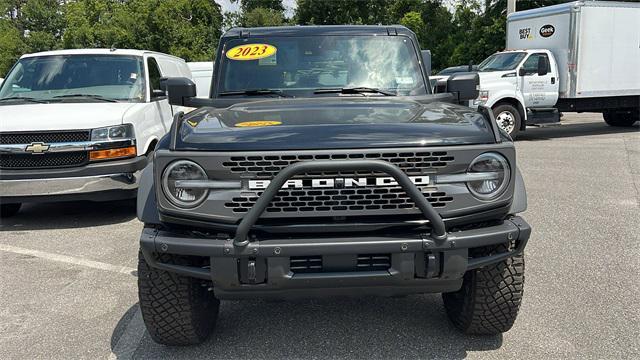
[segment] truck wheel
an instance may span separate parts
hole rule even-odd
[[[150,267],[139,251],[138,276],[139,303],[145,325],[152,339],[157,343],[174,346],[197,344],[206,340],[215,326],[220,301],[213,296],[213,292],[209,291],[210,285],[198,279],[183,276]],[[160,262],[184,265],[194,265],[188,258],[164,254],[159,257]]]
[[[513,139],[515,139],[520,129],[521,125],[521,117],[519,111],[513,106],[509,104],[502,104],[493,108],[494,116],[499,127],[509,134]]]
[[[637,109],[626,112],[606,111],[603,112],[603,117],[605,121],[609,126],[618,127],[628,127],[633,125],[636,121],[640,120],[640,109]]]
[[[16,215],[19,211],[21,207],[21,203],[13,203],[9,204],[1,204],[0,207],[0,218],[4,218],[9,217]]]
[[[478,269],[469,271],[465,274],[462,287],[459,291],[443,294],[444,305],[448,316],[455,326],[467,334],[488,335],[494,335],[508,331],[513,325],[516,319],[522,298],[524,281],[524,256],[520,254],[505,261]],[[508,247],[504,245],[479,249],[474,254],[480,256],[485,256],[499,252],[507,251]]]

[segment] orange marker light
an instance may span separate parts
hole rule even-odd
[[[89,156],[90,161],[98,160],[102,160],[120,158],[128,157],[132,157],[136,155],[136,146],[129,146],[131,147],[102,150],[98,150],[90,151]]]

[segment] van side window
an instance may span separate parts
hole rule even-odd
[[[535,53],[537,54],[533,54],[524,62],[522,67],[525,69],[525,73],[526,75],[530,75],[537,74],[538,70],[538,60],[540,57],[545,58],[547,58],[547,72],[551,72],[550,66],[550,62],[548,61],[548,57],[546,54],[542,53]]]
[[[148,58],[147,63],[149,74],[150,90],[160,90],[160,79],[162,76],[159,69],[158,65],[155,59],[153,58]]]

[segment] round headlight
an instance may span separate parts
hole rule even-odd
[[[206,172],[197,164],[191,161],[185,160],[180,160],[172,163],[165,168],[162,178],[162,183],[164,192],[168,199],[176,206],[186,208],[194,207],[200,204],[208,196],[208,189],[196,188],[190,188],[186,185],[178,182],[192,180],[208,180]]]
[[[474,196],[481,200],[490,200],[498,197],[505,191],[509,183],[510,175],[510,170],[508,162],[503,156],[496,153],[484,153],[475,158],[470,165],[468,169],[468,173],[473,174],[484,175],[485,179],[471,181],[467,182],[467,187]]]

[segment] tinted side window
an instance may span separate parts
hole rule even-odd
[[[525,70],[526,75],[528,75],[537,74],[538,70],[538,59],[542,57],[543,58],[548,58],[546,54],[533,54],[523,63],[523,67]],[[549,60],[547,61],[547,72],[551,72]]]
[[[148,58],[147,63],[149,74],[150,89],[153,90],[160,90],[160,78],[162,77],[157,63],[155,59],[153,58]]]

